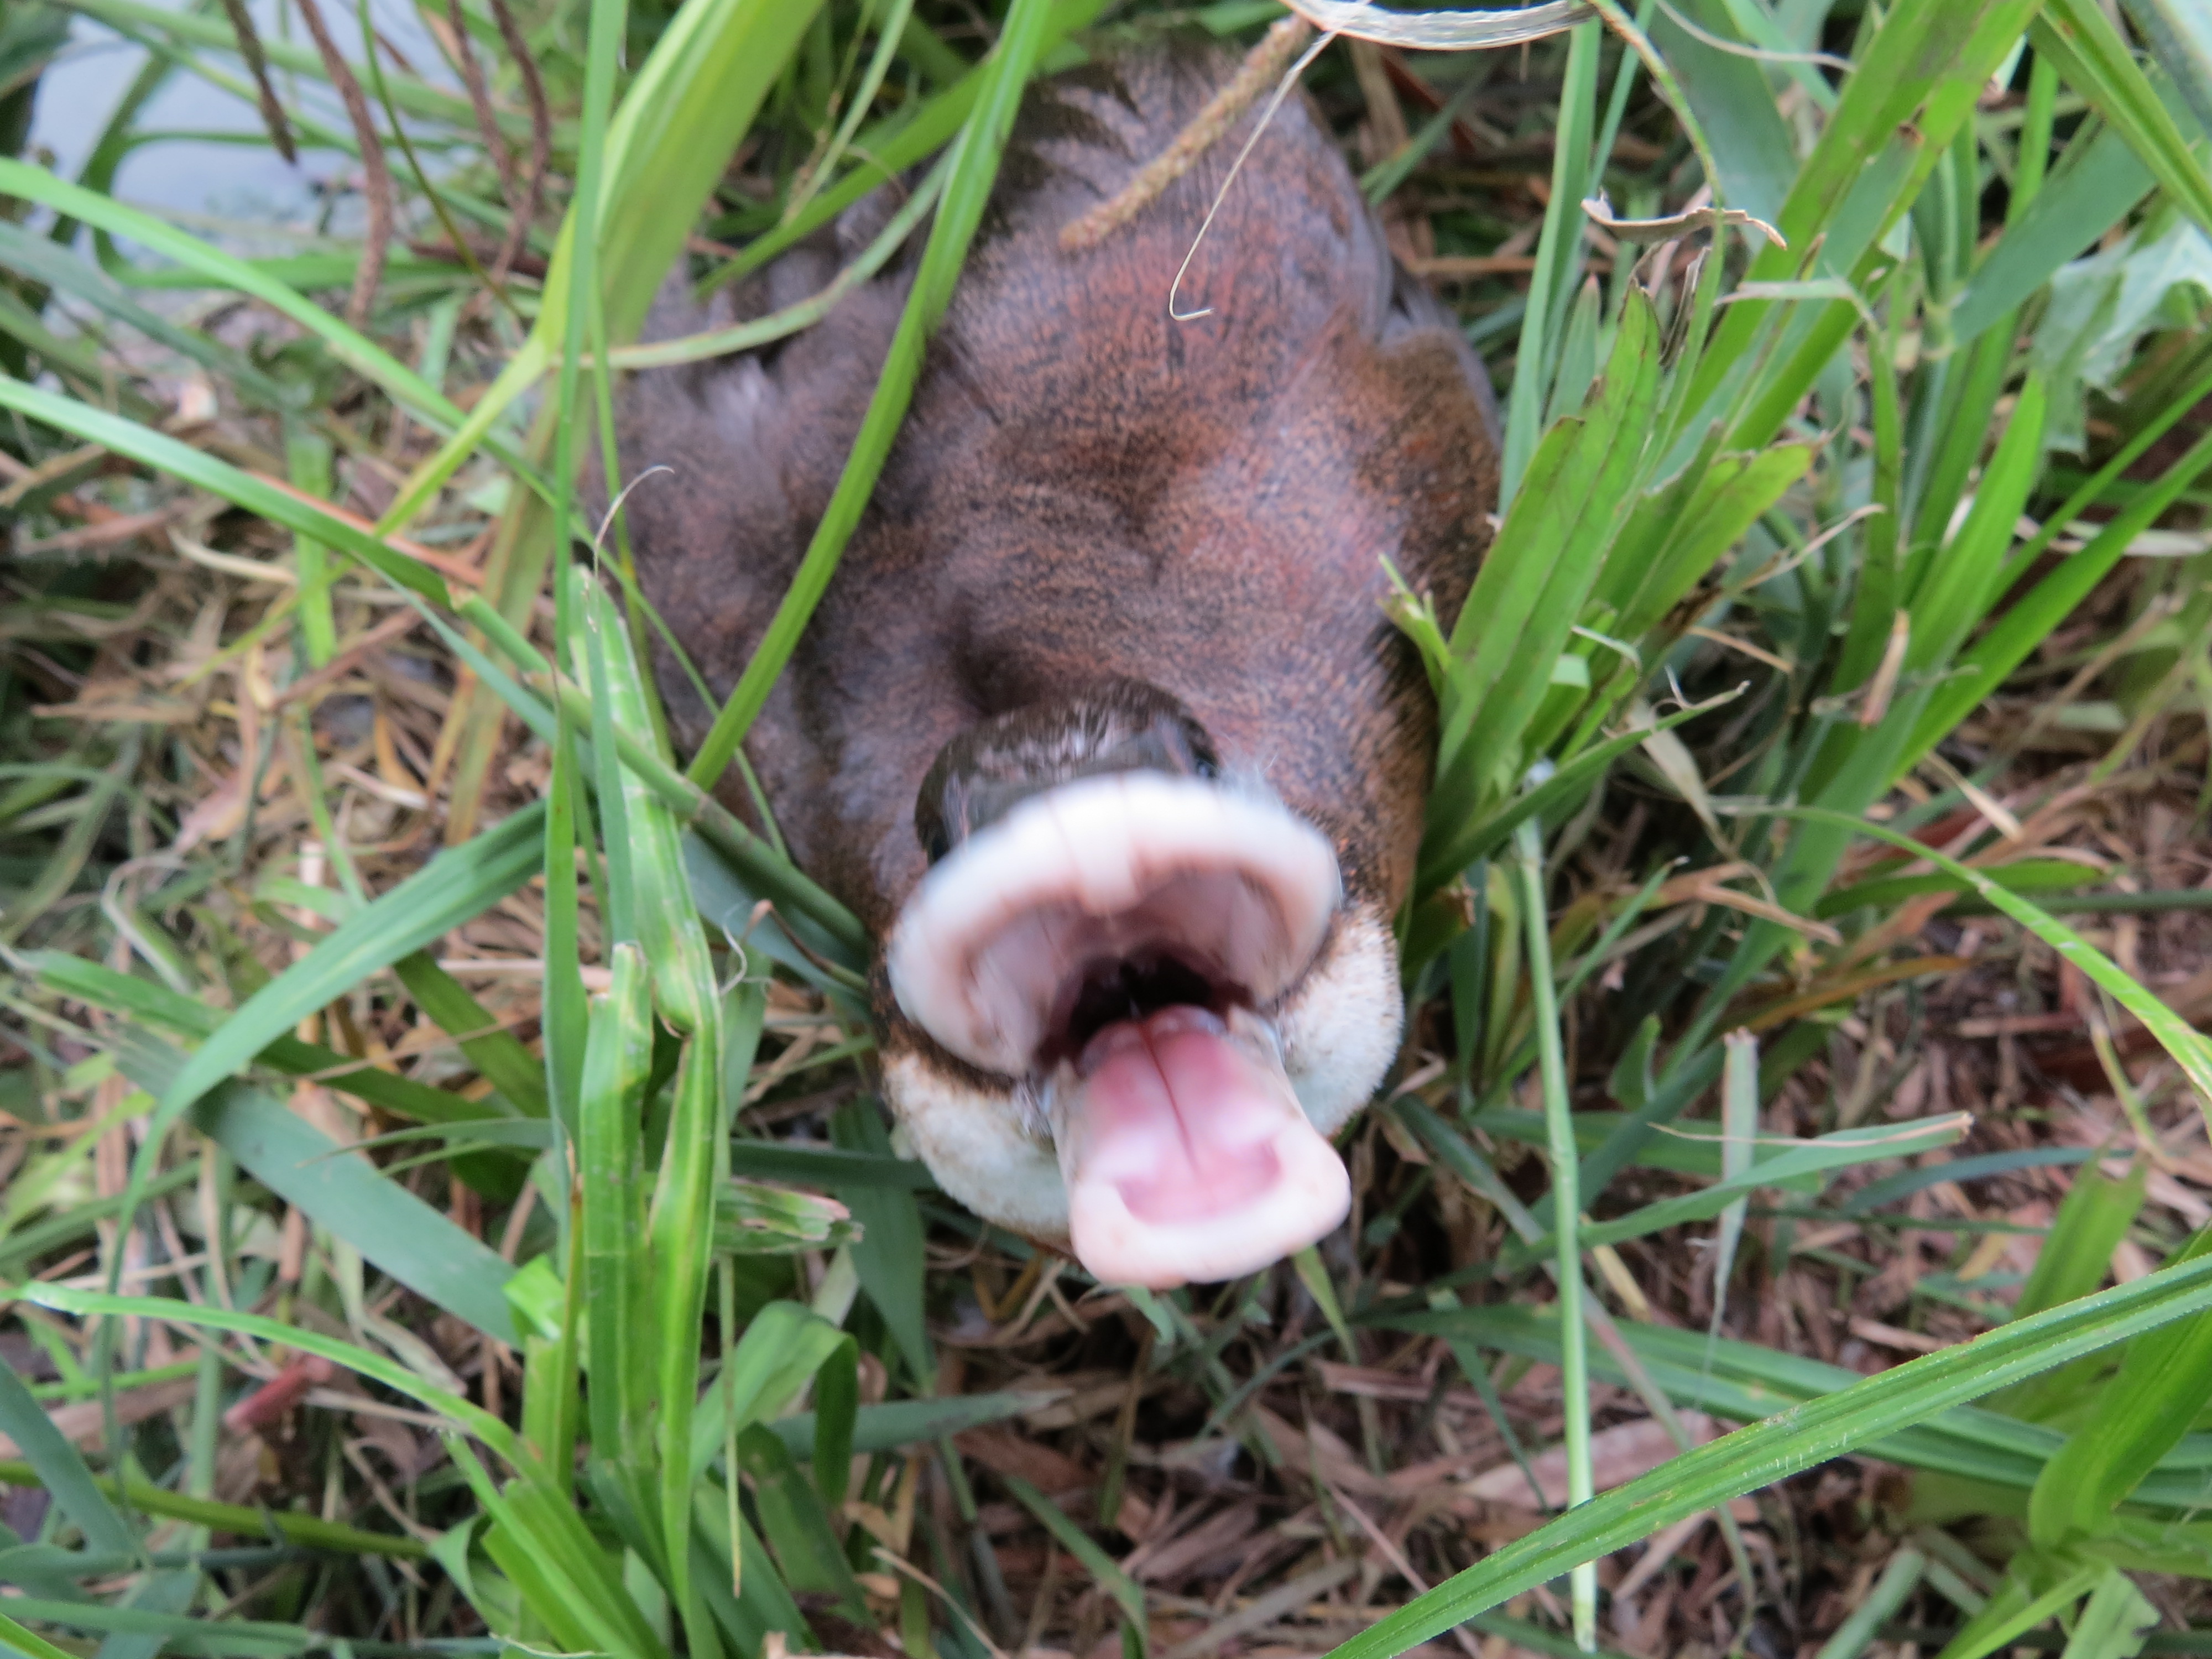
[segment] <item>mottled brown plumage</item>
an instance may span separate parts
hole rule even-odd
[[[1442,308],[1395,267],[1335,144],[1302,99],[1285,100],[1237,178],[1176,295],[1193,322],[1170,318],[1169,287],[1255,116],[1099,247],[1063,253],[1057,234],[1169,144],[1235,65],[1214,48],[1162,43],[1039,83],[1026,99],[991,207],[879,484],[825,599],[746,744],[794,858],[882,935],[928,866],[916,798],[942,750],[988,721],[1036,722],[1038,707],[1079,708],[1118,681],[1159,688],[1188,711],[1225,772],[1256,777],[1336,844],[1348,906],[1389,916],[1409,881],[1433,743],[1433,711],[1417,665],[1385,615],[1387,559],[1450,617],[1468,589],[1495,501],[1494,412],[1481,369]],[[628,500],[642,585],[719,696],[733,684],[789,580],[839,475],[905,297],[911,264],[859,289],[815,329],[762,353],[634,376],[622,399],[618,440],[624,471],[668,465]],[[651,327],[660,337],[763,313],[815,291],[873,234],[890,210],[887,190],[771,265],[709,318],[665,304]],[[878,995],[886,1050],[971,1073]],[[660,678],[679,738],[696,743],[711,714],[665,665]]]

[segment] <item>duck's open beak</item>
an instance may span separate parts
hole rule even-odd
[[[1069,1194],[1071,1237],[1077,1257],[1103,1282],[1158,1288],[1230,1279],[1256,1270],[1312,1243],[1341,1222],[1350,1208],[1349,1182],[1344,1164],[1304,1115],[1268,1035],[1249,1019],[1226,1021],[1206,1009],[1183,1006],[1110,1025],[1091,1042],[1071,1081],[1057,1083],[1051,1104],[1056,1146]]]
[[[1028,1082],[1043,1102],[1066,1186],[1073,1250],[1101,1282],[1158,1287],[1235,1278],[1312,1243],[1341,1222],[1350,1205],[1344,1164],[1308,1119],[1286,1073],[1265,1013],[1315,961],[1341,896],[1336,858],[1325,837],[1272,799],[1198,779],[1133,771],[1069,782],[1036,796],[975,833],[933,869],[904,909],[887,949],[893,992],[908,1017],[970,1064]]]

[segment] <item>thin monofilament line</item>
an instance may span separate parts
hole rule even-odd
[[[1168,311],[1171,319],[1180,322],[1194,321],[1212,313],[1212,306],[1188,314],[1177,312],[1176,297],[1183,277],[1247,158],[1299,76],[1337,35],[1333,32],[1318,37],[1284,76],[1223,181],[1172,282],[1168,300]]]
[[[1497,48],[1544,38],[1566,30],[1592,15],[1594,8],[1582,0],[1552,0],[1547,3],[1507,10],[1391,12],[1361,0],[1284,0],[1288,8],[1331,34],[1343,34],[1385,45],[1421,50],[1459,51]]]

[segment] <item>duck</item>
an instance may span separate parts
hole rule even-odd
[[[983,221],[872,499],[823,599],[744,745],[760,794],[794,861],[854,911],[877,943],[870,986],[882,1091],[906,1147],[976,1217],[1074,1259],[1101,1285],[1159,1290],[1258,1273],[1340,1228],[1352,1199],[1336,1137],[1395,1063],[1405,1020],[1393,923],[1411,882],[1436,738],[1432,694],[1389,607],[1397,579],[1455,615],[1490,538],[1498,483],[1497,409],[1483,368],[1447,310],[1397,264],[1334,139],[1302,94],[1273,111],[1223,194],[1256,111],[1111,234],[1071,252],[1062,228],[1116,196],[1186,129],[1237,66],[1211,42],[1172,35],[1097,57],[1028,88]],[[911,250],[799,334],[756,351],[631,374],[620,388],[615,434],[624,473],[666,469],[625,503],[641,586],[714,696],[733,686],[797,567],[851,448],[914,276]],[[759,316],[819,291],[872,240],[902,199],[890,184],[705,306],[665,289],[645,335],[661,339]],[[675,739],[696,748],[714,711],[672,655],[656,666]],[[719,793],[750,817],[753,793],[733,771]]]

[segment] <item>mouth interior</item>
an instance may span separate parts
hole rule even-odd
[[[1078,1062],[1099,1034],[1122,1022],[1141,1022],[1170,1008],[1189,1007],[1224,1017],[1232,1007],[1250,1009],[1255,1000],[1233,963],[1265,972],[1249,946],[1253,934],[1276,930],[1234,926],[1239,908],[1249,908],[1255,895],[1219,891],[1224,885],[1242,885],[1233,873],[1216,872],[1181,878],[1131,913],[1108,918],[1056,916],[1042,930],[1058,946],[1054,970],[1032,981],[1038,991],[1057,984],[1031,1066],[1032,1074],[1048,1075],[1063,1062]]]
[[[1154,1014],[1173,1007],[1197,1007],[1220,1015],[1238,999],[1233,990],[1170,947],[1146,947],[1126,957],[1092,963],[1073,988],[1073,999],[1064,1017],[1056,1021],[1042,1058],[1048,1066],[1061,1060],[1079,1058],[1091,1041],[1109,1027],[1122,1021],[1141,1022]]]
[[[886,952],[892,989],[905,1013],[952,1054],[1004,1078],[1035,1077],[1070,1059],[1107,1025],[1181,1005],[1224,1014],[1231,1007],[1265,1008],[1290,988],[1318,953],[1341,890],[1334,850],[1316,830],[1270,799],[1235,795],[1202,781],[1129,773],[1063,785],[1026,803],[965,842],[933,868],[903,912]]]

